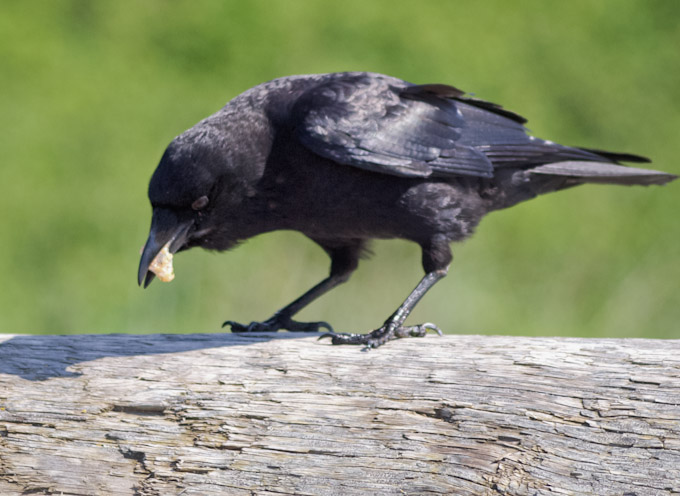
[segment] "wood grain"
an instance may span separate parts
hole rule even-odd
[[[160,495],[352,495],[375,494],[544,495],[667,495],[680,493],[680,341],[566,339],[464,336],[402,340],[368,352],[356,347],[333,347],[313,336],[284,333],[245,337],[229,334],[139,335],[0,336],[0,494],[108,495],[113,494]]]

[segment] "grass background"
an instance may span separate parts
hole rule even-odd
[[[657,0],[575,0],[571,2],[437,1],[411,2],[347,0],[341,2],[262,0],[38,1],[28,0],[0,4],[0,281],[0,331],[18,333],[145,332],[217,332],[225,318],[246,322],[265,318],[327,274],[328,257],[299,234],[282,232],[258,237],[225,255],[193,250],[176,257],[176,281],[140,290],[135,280],[139,255],[151,218],[145,191],[151,174],[169,140],[247,88],[280,75],[351,70],[384,72],[416,83],[447,82],[527,116],[533,133],[558,142],[649,155],[657,168],[679,174],[680,86],[680,3]],[[680,338],[680,222],[680,182],[661,188],[586,186],[533,200],[484,219],[475,238],[455,247],[451,274],[422,301],[410,321],[435,321],[448,332],[546,335]],[[362,265],[351,281],[302,311],[301,318],[330,320],[339,331],[364,331],[381,323],[422,276],[418,247],[402,241],[382,241],[374,244],[375,257]]]

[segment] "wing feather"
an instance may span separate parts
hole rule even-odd
[[[528,135],[524,118],[495,104],[467,96],[455,87],[440,84],[414,85],[398,79],[374,73],[337,73],[318,79],[297,98],[291,113],[296,136],[301,143],[316,154],[342,164],[353,166],[379,173],[406,177],[455,176],[493,177],[494,169],[511,167],[528,168],[543,164],[568,161],[591,162],[645,161],[644,157],[564,146]]]
[[[296,135],[300,142],[315,153],[340,163],[354,166],[381,173],[409,177],[427,177],[434,174],[492,177],[494,167],[482,152],[458,144],[465,122],[454,101],[424,94],[419,98],[411,85],[397,79],[365,74],[330,79],[310,89],[299,98],[293,109]]]

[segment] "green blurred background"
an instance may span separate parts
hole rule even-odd
[[[254,1],[23,1],[0,5],[0,209],[0,279],[0,332],[22,333],[165,332],[218,332],[224,319],[246,322],[265,318],[327,274],[329,261],[322,251],[297,233],[274,233],[254,239],[225,255],[193,250],[175,258],[176,281],[140,289],[135,280],[140,250],[151,220],[145,187],[166,145],[176,135],[251,86],[283,75],[352,70],[384,72],[417,83],[447,82],[527,116],[533,133],[558,142],[649,155],[658,169],[679,173],[680,87],[680,2],[644,0],[486,2],[351,0],[341,2],[264,0]],[[448,332],[541,335],[680,338],[680,222],[680,182],[661,188],[586,186],[533,200],[485,218],[474,238],[455,248],[451,273],[422,302],[409,321],[435,321]],[[340,331],[366,331],[380,324],[421,278],[419,247],[402,241],[376,241],[372,260],[363,262],[352,280],[301,312],[302,319],[328,320]]]

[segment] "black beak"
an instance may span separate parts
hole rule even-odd
[[[150,233],[143,250],[138,271],[138,284],[143,285],[145,289],[154,278],[155,274],[149,270],[149,266],[156,256],[167,243],[170,242],[169,249],[170,253],[175,253],[185,245],[188,240],[188,235],[193,223],[193,219],[182,220],[172,211],[165,209],[154,209],[152,219]]]

